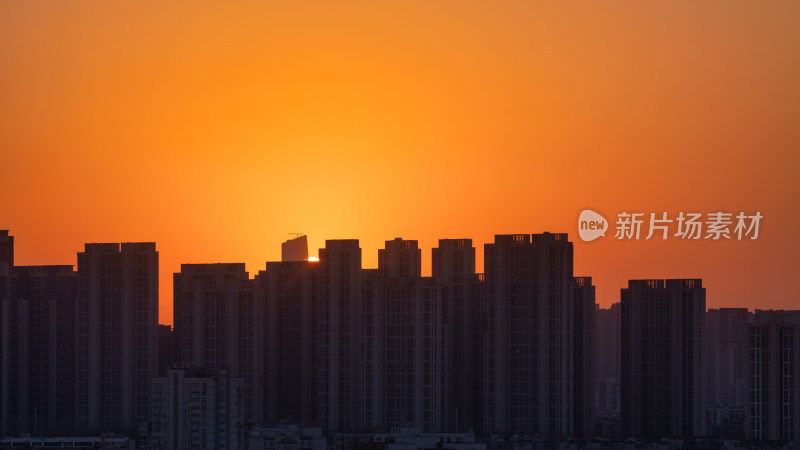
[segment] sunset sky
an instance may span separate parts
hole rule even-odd
[[[430,272],[430,250],[440,238],[472,238],[478,249],[478,270],[482,272],[483,244],[504,233],[568,232],[575,243],[575,274],[594,277],[599,305],[607,308],[630,278],[703,277],[709,307],[800,308],[796,282],[800,265],[800,1],[623,2],[435,1],[83,2],[4,1],[0,3],[0,227],[15,235],[17,264],[74,264],[84,242],[156,241],[160,254],[162,323],[171,323],[172,275],[182,263],[245,262],[251,276],[280,255],[280,245],[293,231],[308,234],[312,255],[329,238],[360,238],[365,267],[375,267],[383,241],[397,237],[420,240],[425,274]],[[741,241],[617,241],[611,236],[585,244],[577,239],[577,216],[588,207],[613,220],[618,212],[762,212],[760,239]]]

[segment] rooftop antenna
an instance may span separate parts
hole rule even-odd
[[[290,235],[294,235],[295,237],[296,238],[300,237],[304,235],[304,233],[300,232],[302,233],[298,233],[294,232],[296,233],[289,233]]]

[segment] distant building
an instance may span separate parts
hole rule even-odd
[[[255,293],[254,312],[257,323],[263,325],[255,327],[255,368],[257,378],[262,381],[255,388],[254,397],[260,404],[264,415],[254,417],[257,423],[277,424],[283,421],[308,426],[319,425],[317,370],[319,327],[319,264],[315,262],[299,261],[267,262],[265,271],[260,271],[255,278]]]
[[[707,401],[711,405],[743,407],[746,402],[748,335],[749,324],[752,319],[752,313],[748,312],[747,308],[722,308],[718,309],[709,309],[706,314],[707,346],[706,357],[707,389]]]
[[[327,240],[325,248],[320,249],[320,273],[318,389],[320,425],[328,430],[351,431],[361,429],[363,404],[361,387],[363,368],[360,350],[364,344],[361,253],[358,240]]]
[[[573,246],[565,234],[536,234],[496,235],[494,243],[484,245],[486,298],[480,313],[486,320],[485,341],[480,358],[483,369],[482,428],[485,433],[515,433],[548,436],[568,436],[574,433],[573,361],[574,339],[572,327],[574,308]]]
[[[244,379],[245,417],[251,421],[256,413],[254,409],[262,406],[254,404],[253,392],[255,380],[254,365],[254,316],[252,283],[243,263],[221,263],[217,264],[182,264],[180,273],[174,274],[173,321],[174,356],[176,363],[185,366],[227,369],[230,377]]]
[[[9,230],[0,230],[0,301],[4,304],[11,295],[11,277],[13,269],[14,253],[14,237],[9,235]],[[5,358],[2,348],[2,344],[0,344],[0,386],[3,386],[7,377],[7,369],[4,362]],[[6,420],[7,414],[7,409],[3,408],[4,398],[3,389],[0,389],[0,433],[2,433],[4,428],[3,424]],[[7,327],[0,325],[0,342],[4,342],[8,339],[7,334]],[[0,307],[0,324],[4,324],[7,320],[3,314],[3,307]]]
[[[149,406],[150,380],[158,375],[158,254],[155,243],[116,243],[86,244],[84,252],[78,253],[78,291],[76,325],[76,346],[77,368],[75,413],[78,433],[116,432],[135,432],[141,424],[147,421]]]
[[[10,266],[14,266],[14,237],[9,235],[9,230],[0,230],[0,265],[4,264]]]
[[[432,248],[432,277],[441,289],[445,338],[444,344],[445,350],[444,382],[445,386],[444,399],[445,414],[443,428],[437,431],[458,432],[475,429],[475,417],[478,412],[475,403],[478,396],[476,389],[477,380],[476,365],[479,360],[475,357],[477,333],[476,324],[477,291],[475,287],[478,282],[475,266],[475,249],[471,239],[440,239],[438,248]]]
[[[385,431],[394,427],[410,425],[426,431],[438,431],[445,427],[444,398],[444,323],[440,288],[431,277],[420,277],[421,253],[417,241],[397,238],[386,242],[385,248],[378,251],[378,271],[364,271],[364,355],[363,370],[365,406],[363,430]]]
[[[157,378],[153,380],[150,399],[149,448],[155,450],[196,449],[241,450],[247,448],[244,433],[245,424],[244,411],[244,380],[240,378],[230,378],[229,372],[225,369],[190,368],[170,369],[166,378]]]
[[[7,401],[4,387],[7,383],[9,368],[7,364],[6,352],[4,347],[9,338],[8,328],[9,330],[7,314],[4,311],[11,297],[11,282],[13,270],[13,237],[9,235],[8,230],[0,230],[0,435],[5,435],[6,424],[8,415]]]
[[[2,354],[4,381],[2,385],[2,435],[7,436],[25,433],[40,436],[73,434],[75,412],[75,314],[77,287],[77,275],[72,266],[16,266],[11,269],[11,293],[2,303]]]
[[[299,261],[304,261],[308,260],[308,244],[306,235],[302,235],[292,239],[288,240],[282,243],[282,262]]]
[[[593,362],[594,368],[594,403],[595,413],[594,418],[596,435],[608,438],[620,438],[620,327],[620,302],[612,304],[608,309],[596,308],[595,313],[595,322]]]
[[[621,398],[623,436],[650,439],[693,437],[704,435],[705,422],[703,416],[705,405],[702,379],[703,371],[705,292],[700,279],[673,279],[669,280],[630,280],[628,288],[621,291]]]
[[[385,241],[385,249],[378,249],[378,273],[385,278],[421,278],[421,251],[418,246],[418,242],[414,240],[405,240],[401,238],[396,238],[389,241]]]
[[[721,308],[719,309],[709,309],[706,314],[705,388],[707,407],[707,431],[711,436],[730,437],[744,437],[744,409],[747,403],[748,351],[748,341],[749,323],[752,319],[752,314],[745,308]]]
[[[608,309],[597,309],[595,316],[596,323],[595,330],[594,362],[595,368],[595,408],[599,416],[612,416],[620,413],[620,302],[612,304]]]
[[[756,310],[753,320],[749,327],[749,340],[748,383],[749,401],[746,407],[745,427],[748,439],[789,442],[800,440],[800,398],[798,398],[798,386],[800,386],[800,311],[788,311]]]
[[[594,397],[595,312],[597,306],[595,300],[595,286],[592,286],[592,277],[575,277],[573,288],[572,332],[573,350],[572,373],[573,381],[572,398],[573,402],[572,407],[573,422],[572,427],[574,435],[582,437],[590,437],[594,435],[594,416],[595,412]]]

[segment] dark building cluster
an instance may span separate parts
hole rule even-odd
[[[320,252],[319,262],[291,261],[271,262],[251,280],[243,264],[184,264],[174,279],[174,353],[177,365],[228,368],[231,377],[243,379],[243,412],[256,423],[274,424],[286,421],[342,432],[382,432],[398,427],[416,427],[427,432],[458,432],[472,429],[501,434],[525,432],[545,436],[587,435],[592,433],[593,394],[591,341],[595,303],[591,278],[574,278],[572,271],[572,245],[564,234],[500,236],[488,246],[486,274],[475,274],[475,250],[470,239],[442,240],[433,253],[433,276],[421,277],[421,252],[416,241],[394,239],[378,252],[378,269],[363,269],[358,240],[329,240]]]
[[[245,448],[247,431],[282,423],[321,428],[326,433],[383,433],[403,428],[428,433],[474,433],[484,437],[534,436],[538,438],[689,439],[711,436],[786,442],[800,439],[800,401],[795,394],[800,378],[800,312],[707,308],[701,279],[632,280],[611,309],[597,309],[592,279],[573,274],[573,246],[566,234],[498,235],[484,249],[484,271],[478,274],[471,239],[442,239],[432,251],[432,276],[421,277],[421,251],[416,240],[393,239],[378,251],[378,269],[364,269],[358,240],[327,240],[316,261],[309,261],[305,236],[283,244],[283,261],[269,263],[251,279],[243,263],[183,264],[174,276],[173,327],[158,324],[158,254],[154,243],[88,244],[78,255],[77,271],[71,266],[16,266],[13,259],[13,237],[0,230],[0,309],[2,364],[0,399],[0,435],[11,436],[98,435],[107,431],[136,437],[142,448]]]

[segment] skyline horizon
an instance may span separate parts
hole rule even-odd
[[[337,433],[385,432],[412,424],[422,432],[473,432],[483,441],[476,446],[445,437],[406,450],[489,450],[559,446],[577,448],[643,446],[748,448],[800,440],[800,295],[793,286],[800,270],[800,175],[800,1],[648,2],[378,2],[367,0],[276,2],[107,2],[96,0],[44,3],[33,0],[0,3],[0,437],[121,433],[138,449],[308,447],[308,439],[291,443],[259,434],[259,427],[292,422],[320,427],[330,440],[311,450],[387,450],[406,443]],[[205,374],[169,370],[190,365],[211,370]]]
[[[430,272],[429,250],[440,236],[471,236],[477,246],[490,242],[496,233],[550,229],[567,230],[577,237],[578,212],[589,209],[609,218],[622,211],[692,212],[743,211],[764,215],[757,241],[576,241],[576,270],[597,279],[599,304],[609,305],[626,279],[701,273],[713,288],[710,297],[734,306],[757,303],[783,309],[799,303],[788,283],[798,271],[800,208],[794,208],[791,193],[800,191],[799,165],[800,59],[792,58],[800,41],[800,3],[784,2],[768,7],[736,0],[721,8],[713,4],[674,5],[666,2],[574,6],[513,1],[500,7],[489,3],[381,4],[359,0],[313,5],[245,3],[234,9],[199,0],[189,8],[159,4],[146,7],[78,0],[45,8],[26,2],[0,4],[0,152],[1,225],[20,231],[21,261],[35,263],[74,261],[73,251],[87,241],[149,240],[161,243],[163,279],[185,260],[243,261],[252,269],[277,258],[287,232],[301,231],[312,237],[309,248],[321,248],[321,236],[360,236],[365,266],[375,266],[385,236],[414,236],[425,250],[422,271]],[[168,296],[169,281],[163,282],[162,297]]]
[[[265,270],[268,263],[281,261],[280,250],[276,259],[265,258],[260,264],[234,259],[229,260],[180,262],[177,270],[159,269],[159,324],[172,326],[173,291],[172,276],[179,273],[182,265],[229,264],[244,264],[249,280],[253,280],[258,273]],[[602,288],[596,277],[589,272],[575,270],[575,277],[590,277],[597,291],[610,291],[616,293],[616,298],[612,295],[606,298],[605,302],[600,301],[600,295],[595,296],[597,308],[607,309],[620,301],[621,291],[628,287],[628,282],[636,280],[693,279],[704,279],[704,287],[708,290],[708,279],[701,275],[688,276],[684,275],[629,277],[621,276],[625,281],[617,289],[608,287]],[[439,240],[456,239],[469,239],[475,250],[475,274],[485,273],[484,260],[484,245],[493,243],[493,241],[478,243],[472,238],[460,237],[462,238],[438,238],[434,244],[438,245]],[[759,310],[793,310],[792,308],[745,304],[730,305],[712,301],[707,305],[707,309],[744,308],[751,312]],[[374,270],[378,268],[377,255],[381,247],[374,248],[375,258],[374,264],[365,263],[365,249],[361,238],[345,238],[323,239],[322,242],[331,241],[354,240],[358,241],[362,256],[361,270]],[[438,247],[420,245],[421,257],[421,277],[432,277],[431,268],[432,249]],[[10,236],[15,236],[15,266],[71,266],[77,272],[77,260],[72,264],[39,264],[33,263],[18,264],[17,234],[13,230],[0,229],[0,231],[8,231]],[[159,247],[159,241],[147,240],[130,240],[100,241],[96,240],[85,242],[81,245],[116,243],[154,243],[161,261],[162,252]],[[575,235],[569,233],[543,231],[539,233],[497,233],[493,236],[505,236],[519,234],[566,234],[573,245],[586,243],[579,239],[572,240]],[[396,236],[392,239],[403,239],[422,243],[417,239],[408,239]],[[169,299],[167,306],[162,306],[164,297]],[[169,311],[169,315],[163,316],[161,311]],[[161,280],[168,280],[168,289]],[[317,258],[320,250],[325,248],[317,247]],[[74,252],[76,258],[81,250]],[[287,233],[287,235],[298,235],[298,233]],[[300,236],[310,237],[302,233]],[[305,260],[312,263],[318,261]],[[167,316],[171,320],[163,320]],[[384,243],[392,241],[387,239]],[[310,252],[309,257],[314,257]],[[288,238],[284,242],[292,240]],[[251,269],[255,265],[255,270]]]

